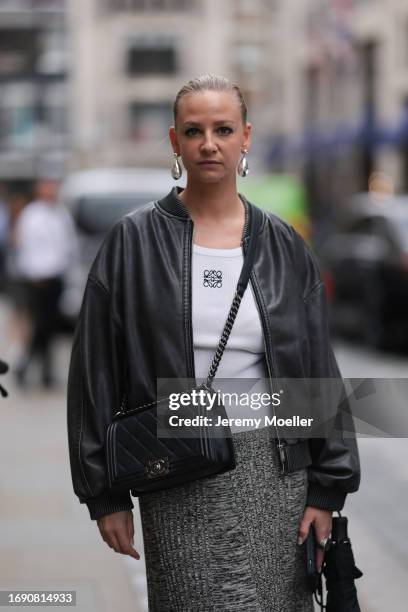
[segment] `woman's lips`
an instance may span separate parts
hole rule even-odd
[[[204,162],[199,162],[199,165],[220,165],[220,162],[208,161],[202,161]]]

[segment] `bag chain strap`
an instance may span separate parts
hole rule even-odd
[[[206,383],[206,387],[211,387],[212,381],[215,376],[217,370],[224,351],[234,323],[235,321],[242,298],[238,293],[235,293],[233,301],[218,345],[210,368]]]

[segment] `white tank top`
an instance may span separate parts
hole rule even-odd
[[[211,248],[193,244],[192,273],[192,315],[195,368],[197,383],[206,378],[232,302],[243,263],[243,254],[241,246],[228,249]],[[259,393],[271,393],[267,379],[268,375],[262,327],[258,309],[255,302],[251,283],[249,283],[241,302],[233,328],[216,374],[214,388],[223,392],[250,393],[254,399]],[[228,417],[239,418],[243,417],[261,419],[258,429],[265,426],[265,415],[273,416],[272,406],[265,406],[250,408],[241,401],[237,403],[224,402]],[[256,428],[255,422],[237,425],[231,422],[231,431],[238,432]],[[265,380],[249,384],[244,379],[260,379]],[[217,381],[222,378],[237,379],[234,383],[225,381]]]

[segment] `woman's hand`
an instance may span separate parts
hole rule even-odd
[[[332,512],[323,510],[310,506],[306,506],[302,520],[299,528],[298,537],[298,544],[302,544],[307,537],[311,524],[313,524],[315,531],[317,542],[319,542],[329,537],[331,533],[332,525]],[[316,565],[319,572],[323,562],[324,555],[324,551],[317,547],[316,558]]]
[[[136,559],[140,559],[140,555],[133,546],[134,540],[134,533],[133,514],[131,510],[126,510],[113,513],[106,515],[97,520],[99,530],[104,541],[117,552],[129,555]]]

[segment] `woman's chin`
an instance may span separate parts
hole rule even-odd
[[[206,184],[214,184],[222,182],[228,179],[229,175],[224,172],[210,172],[206,173],[205,172],[201,173],[194,173],[193,175],[189,174],[190,179],[193,178],[193,180],[199,183]]]

